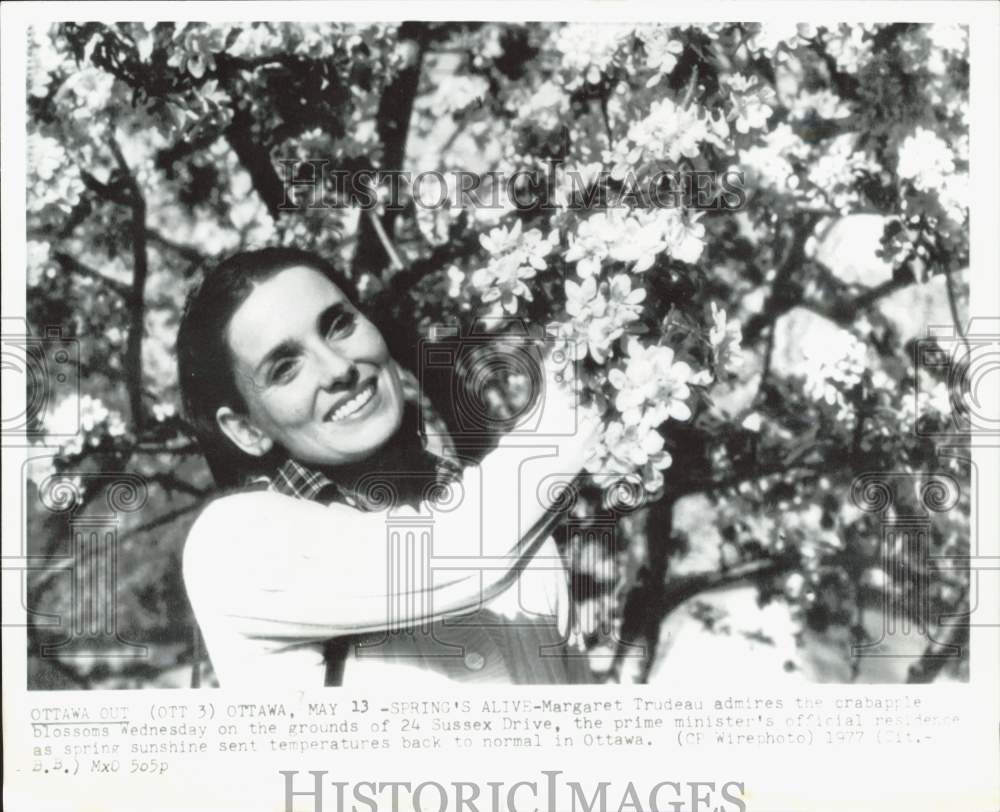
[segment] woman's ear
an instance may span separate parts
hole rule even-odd
[[[252,456],[261,457],[267,454],[273,446],[273,441],[259,429],[251,423],[248,417],[237,413],[229,407],[223,406],[216,411],[216,421],[221,431],[239,448],[244,452]]]

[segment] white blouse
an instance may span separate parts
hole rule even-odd
[[[435,586],[461,576],[477,578],[467,559],[434,558],[432,541],[421,546],[415,534],[396,538],[395,560],[409,559],[398,569],[406,574],[377,583],[378,599],[390,604],[389,593],[425,602],[429,620],[419,625],[392,629],[393,606],[385,605],[382,627],[360,626],[345,619],[358,615],[356,611],[332,612],[334,577],[324,586],[323,572],[351,570],[351,540],[330,537],[305,560],[282,551],[296,545],[279,533],[265,534],[266,544],[236,537],[232,511],[268,513],[273,500],[290,500],[296,508],[314,511],[328,508],[281,495],[259,491],[220,498],[207,507],[190,533],[184,552],[183,579],[221,687],[315,688],[325,685],[324,645],[333,637],[351,636],[343,672],[343,686],[386,687],[432,685],[444,682],[499,683],[503,684],[590,682],[585,653],[571,634],[571,607],[566,568],[554,540],[549,538],[511,574],[502,590],[483,595],[479,603],[445,615],[434,609]],[[358,592],[358,600],[372,600]]]

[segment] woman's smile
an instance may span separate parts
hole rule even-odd
[[[377,395],[377,389],[378,385],[377,378],[372,378],[359,387],[356,393],[347,397],[328,410],[324,419],[329,422],[336,423],[358,419],[362,419],[373,410],[378,408]],[[371,409],[365,409],[369,404],[373,404]]]

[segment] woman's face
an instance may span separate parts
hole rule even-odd
[[[329,466],[358,462],[378,450],[400,426],[403,410],[403,397],[397,369],[379,330],[352,306],[340,289],[316,269],[294,265],[257,285],[231,318],[226,335],[234,366],[236,387],[245,400],[249,425],[301,462]]]

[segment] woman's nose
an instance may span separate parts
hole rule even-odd
[[[320,384],[324,389],[351,388],[357,381],[359,373],[357,367],[353,361],[330,347],[325,346],[318,351],[318,357]]]

